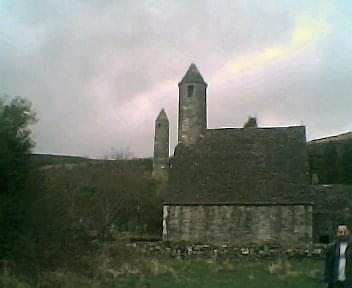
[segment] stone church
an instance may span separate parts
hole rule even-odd
[[[338,217],[330,217],[334,213],[326,199],[335,199],[333,195],[339,190],[340,200],[336,205],[345,209],[351,206],[351,187],[324,187],[328,185],[316,185],[312,187],[308,168],[306,135],[304,126],[260,128],[256,127],[216,129],[207,129],[207,84],[195,65],[191,64],[179,85],[178,144],[175,149],[173,157],[169,158],[169,123],[165,110],[161,111],[155,122],[155,131],[153,175],[161,179],[168,179],[163,209],[163,239],[176,242],[183,241],[198,243],[244,245],[278,244],[283,246],[304,245],[314,242],[325,242],[333,237],[335,223]],[[349,212],[342,215],[343,221],[352,220]]]

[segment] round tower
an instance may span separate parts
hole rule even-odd
[[[182,143],[187,145],[194,144],[199,138],[207,127],[206,102],[206,94],[207,84],[193,62],[188,69],[185,75],[179,84],[179,109],[178,132],[178,143]]]
[[[163,108],[157,118],[155,122],[155,132],[154,147],[153,170],[153,176],[163,178],[167,178],[169,158],[169,122],[166,114]]]

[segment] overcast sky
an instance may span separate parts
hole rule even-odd
[[[242,127],[249,115],[257,116],[259,126],[276,126],[305,125],[308,140],[352,130],[352,1],[316,1],[240,0],[158,1],[104,0],[89,1],[67,0],[50,1],[0,0],[0,94],[19,95],[29,99],[37,112],[39,120],[32,130],[37,144],[34,152],[99,157],[128,149],[137,157],[151,156],[153,152],[154,121],[162,107],[169,116],[172,150],[177,138],[178,84],[191,62],[195,63],[208,84],[208,128],[229,127]]]

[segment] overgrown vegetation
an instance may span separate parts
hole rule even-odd
[[[36,188],[37,194],[32,203],[32,221],[35,228],[35,241],[41,248],[39,252],[44,265],[56,268],[63,263],[75,262],[85,256],[87,252],[93,249],[92,244],[112,240],[117,236],[120,236],[126,232],[131,232],[135,235],[141,235],[147,233],[161,235],[161,200],[156,194],[156,185],[149,173],[145,172],[143,166],[132,169],[123,161],[109,161],[97,163],[86,163],[71,167],[61,166],[38,171],[32,178],[31,186]]]

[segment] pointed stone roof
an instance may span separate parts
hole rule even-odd
[[[192,83],[198,83],[207,85],[207,84],[204,80],[198,69],[194,63],[191,63],[185,75],[179,84]]]
[[[156,120],[157,121],[167,121],[168,123],[168,118],[166,113],[164,109],[163,107],[159,114]]]

